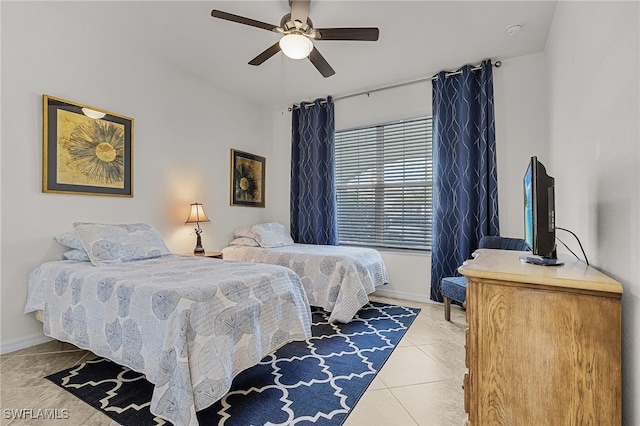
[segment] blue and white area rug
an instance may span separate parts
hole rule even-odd
[[[234,380],[230,391],[220,400],[208,408],[197,413],[199,424],[204,425],[302,425],[306,424],[325,425],[341,425],[416,317],[420,309],[372,302],[361,309],[349,324],[332,324],[328,322],[329,314],[318,308],[313,308],[312,337],[305,341],[291,342],[265,358],[257,365],[242,372]],[[149,410],[152,386],[142,375],[102,358],[98,358],[49,376],[48,379],[123,425],[165,425],[165,421],[152,415]]]

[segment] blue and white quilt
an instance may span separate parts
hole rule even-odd
[[[169,255],[156,258],[123,263],[113,266],[95,267],[91,263],[68,260],[48,262],[41,265],[29,275],[29,294],[24,313],[44,309],[44,331],[47,336],[76,345],[146,375],[147,380],[155,385],[150,408],[152,413],[178,425],[197,425],[196,411],[204,409],[222,397],[229,389],[233,378],[242,371],[258,363],[263,357],[289,342],[310,337],[311,317],[309,303],[300,280],[290,269],[279,266],[232,262],[200,257]]]
[[[379,252],[375,249],[340,246],[292,244],[279,247],[264,248],[239,245],[230,245],[222,250],[224,259],[285,266],[292,269],[301,279],[311,306],[318,306],[331,313],[329,321],[345,323],[351,321],[358,310],[369,302],[368,295],[375,291],[376,286],[388,283],[389,277],[384,263]]]

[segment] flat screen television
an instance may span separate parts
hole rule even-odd
[[[523,256],[521,259],[529,263],[544,265],[562,265],[562,261],[557,259],[555,240],[555,179],[548,175],[544,166],[534,155],[531,159],[523,178],[524,196],[524,216],[525,240],[531,249],[533,256]]]

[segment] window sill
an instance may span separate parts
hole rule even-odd
[[[431,251],[412,250],[408,250],[388,248],[382,248],[370,247],[377,250],[382,253],[390,253],[396,255],[418,256],[421,257],[431,257]]]
[[[428,250],[421,250],[403,249],[399,249],[386,247],[370,246],[360,245],[344,244],[340,244],[340,246],[347,247],[353,247],[368,248],[376,250],[382,253],[388,253],[413,256],[430,257],[432,251]]]

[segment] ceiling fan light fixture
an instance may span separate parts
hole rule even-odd
[[[283,53],[288,57],[294,59],[302,59],[308,57],[313,48],[313,44],[310,39],[303,35],[293,33],[295,34],[288,34],[282,37],[279,42],[279,45]]]

